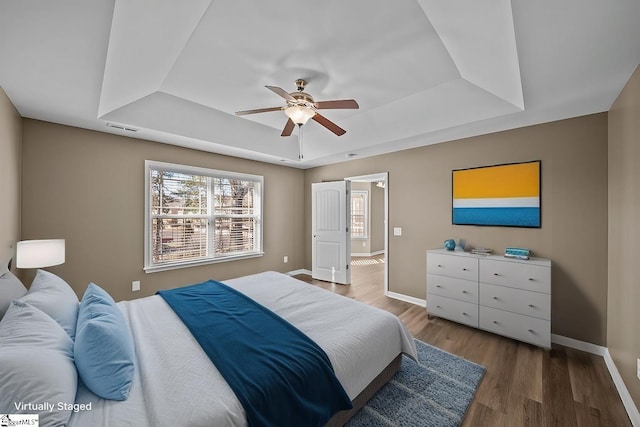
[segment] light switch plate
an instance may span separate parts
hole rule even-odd
[[[402,236],[402,228],[400,227],[394,227],[393,232],[395,237],[396,236]]]
[[[640,381],[640,358],[638,358],[637,361],[637,376]]]
[[[133,281],[132,284],[132,291],[139,291],[140,289],[140,281]]]

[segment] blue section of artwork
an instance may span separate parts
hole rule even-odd
[[[502,226],[529,227],[540,227],[540,207],[501,207],[499,208],[453,208],[453,223],[461,225],[479,225]]]

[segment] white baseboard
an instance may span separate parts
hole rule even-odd
[[[420,299],[402,294],[397,293],[388,291],[384,294],[391,298],[414,304],[426,308],[426,300]]]
[[[381,250],[372,252],[364,253],[357,253],[353,252],[351,253],[351,257],[369,257],[385,254],[385,250]]]
[[[300,270],[296,270],[285,273],[286,274],[292,276],[298,275],[301,274],[305,274],[311,276],[312,274],[313,273],[309,270],[305,269],[298,269]]]
[[[604,357],[605,363],[617,389],[631,422],[634,427],[640,427],[640,413],[633,400],[612,358],[608,349],[607,348]]]
[[[640,414],[610,354],[608,348],[558,335],[552,334],[551,339],[553,343],[580,350],[603,357],[606,365],[629,417],[631,422],[634,427],[640,427]]]
[[[583,351],[603,357],[608,351],[606,347],[604,347],[590,343],[559,335],[551,334],[551,342],[557,344]]]

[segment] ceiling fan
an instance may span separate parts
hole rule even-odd
[[[346,131],[322,115],[318,113],[318,110],[325,109],[359,109],[358,103],[352,99],[347,100],[315,101],[312,96],[303,91],[307,83],[304,79],[299,79],[295,81],[298,91],[289,93],[277,86],[265,86],[269,89],[286,100],[286,106],[265,108],[241,111],[235,113],[237,116],[283,110],[288,118],[285,126],[281,134],[283,137],[291,135],[296,124],[301,128],[310,118],[320,124],[338,136],[343,135]]]

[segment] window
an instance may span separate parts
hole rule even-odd
[[[262,195],[263,177],[152,161],[146,161],[145,197],[146,201],[145,234],[145,271],[151,272],[262,255]]]
[[[351,238],[356,239],[368,239],[368,192],[366,191],[353,190],[351,193]]]

